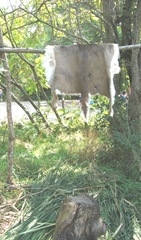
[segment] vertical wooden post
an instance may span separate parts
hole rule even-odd
[[[8,130],[9,137],[8,148],[8,168],[7,179],[7,183],[12,184],[13,174],[13,155],[14,137],[15,139],[14,132],[14,128],[12,114],[12,102],[11,85],[11,78],[10,74],[9,67],[6,54],[5,53],[1,53],[3,54],[0,54],[0,59],[3,63],[3,66],[5,70],[6,86],[6,96],[7,108],[7,112]],[[2,33],[1,27],[0,29],[0,46],[4,46],[3,38]]]

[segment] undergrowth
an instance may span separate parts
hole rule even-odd
[[[91,169],[85,170],[79,169],[75,170],[71,167],[66,167],[61,163],[48,172],[47,176],[35,182],[26,193],[21,201],[22,201],[22,206],[25,206],[25,200],[26,202],[26,208],[24,210],[24,221],[19,218],[17,220],[17,224],[1,238],[4,240],[7,239],[11,240],[38,239],[51,239],[54,229],[57,216],[64,197],[70,195],[77,195],[83,193],[96,197],[101,207],[101,215],[107,226],[107,232],[106,239],[132,239],[136,234],[139,236],[140,222],[139,207],[137,203],[137,198],[140,202],[140,196],[138,192],[139,186],[137,182],[129,180],[124,176],[115,171],[114,173],[109,168],[94,169],[96,170]]]
[[[52,131],[42,128],[39,135],[30,123],[19,123],[15,125],[15,129],[14,164],[13,175],[14,173],[14,184],[13,188],[6,188],[5,181],[7,173],[7,128],[6,124],[2,124],[0,128],[0,142],[1,146],[0,153],[0,165],[1,205],[2,213],[0,223],[5,221],[6,211],[11,213],[12,224],[9,231],[2,231],[1,239],[18,240],[30,239],[37,240],[52,239],[52,234],[54,230],[56,218],[63,200],[66,195],[77,195],[83,193],[91,195],[97,198],[101,208],[101,215],[107,226],[106,240],[127,240],[140,239],[140,230],[141,218],[139,214],[141,212],[140,179],[139,167],[141,154],[140,147],[140,137],[134,134],[129,124],[126,105],[120,106],[120,112],[118,107],[113,120],[108,115],[107,101],[97,105],[97,99],[94,99],[94,103],[91,107],[91,116],[89,128],[85,129],[82,121],[80,117],[80,112],[75,111],[70,114],[70,109],[61,112],[63,120],[67,127],[63,128],[56,124],[51,124]],[[12,208],[14,216],[14,222],[12,216]]]

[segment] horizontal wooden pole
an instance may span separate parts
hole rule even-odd
[[[135,45],[131,45],[119,46],[120,51],[128,50],[137,49],[141,48],[141,44],[137,44]]]
[[[25,48],[15,48],[1,47],[0,45],[0,53],[4,52],[7,53],[31,53],[40,54],[44,54],[45,52],[45,50],[41,49]],[[135,45],[129,45],[123,46],[119,46],[120,51],[130,50],[135,49],[141,48],[141,44],[137,44]]]
[[[44,54],[45,52],[45,50],[39,49],[25,48],[14,48],[0,47],[0,52],[11,53],[31,53],[40,54]]]

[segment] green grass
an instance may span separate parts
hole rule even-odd
[[[97,197],[99,203],[101,208],[101,214],[107,225],[107,239],[121,239],[128,240],[133,239],[133,236],[137,230],[137,227],[139,219],[139,207],[136,198],[140,200],[139,197],[138,189],[140,185],[136,181],[127,180],[124,175],[119,175],[119,172],[112,172],[109,168],[101,169],[93,169],[83,170],[79,168],[75,170],[64,163],[60,163],[50,170],[48,174],[32,184],[30,191],[26,191],[26,201],[29,203],[24,217],[25,221],[14,226],[2,239],[16,240],[33,239],[50,239],[54,230],[56,219],[64,197],[68,195],[76,195],[84,193]],[[131,190],[133,195],[131,196]]]
[[[73,113],[71,117],[63,120],[68,124],[68,128],[61,127],[57,124],[51,124],[53,130],[41,129],[39,136],[31,123],[23,124],[16,124],[15,127],[14,161],[14,165],[13,172],[16,189],[10,190],[4,187],[7,176],[7,126],[4,124],[0,126],[0,141],[1,145],[0,154],[0,183],[2,196],[8,201],[16,202],[15,207],[18,211],[15,226],[0,238],[3,240],[8,240],[51,239],[54,228],[57,215],[62,202],[66,195],[75,195],[84,193],[96,196],[101,208],[101,215],[107,226],[106,240],[133,240],[134,234],[138,236],[140,231],[141,219],[139,213],[141,212],[140,179],[138,173],[137,162],[133,162],[134,152],[139,160],[139,150],[136,152],[136,142],[122,130],[123,137],[122,140],[119,125],[117,126],[118,132],[114,131],[115,127],[110,118],[105,114],[99,114],[93,119],[91,119],[89,128],[85,129],[81,121],[78,121],[78,114]],[[5,204],[5,210],[7,205]]]

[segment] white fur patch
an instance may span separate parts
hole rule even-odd
[[[114,52],[111,64],[111,72],[114,74],[118,74],[120,72],[119,61],[118,60],[120,55],[119,50],[118,44],[113,44],[114,48]]]
[[[54,46],[47,46],[45,49],[45,55],[42,61],[42,65],[45,69],[45,74],[49,84],[51,86],[53,79],[56,66],[56,64],[54,52]]]
[[[120,71],[119,62],[118,60],[120,55],[119,51],[119,47],[118,44],[113,44],[113,55],[111,61],[109,72],[110,76],[110,84],[109,82],[110,86],[109,85],[110,89],[110,116],[113,116],[114,112],[112,107],[113,107],[115,99],[115,93],[116,95],[114,84],[114,79],[113,79],[115,74],[118,74]]]

